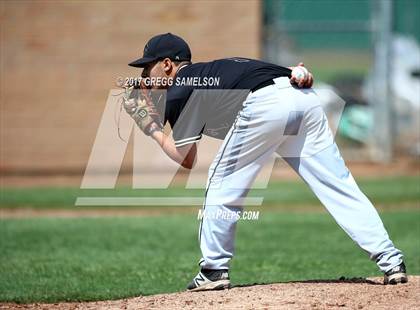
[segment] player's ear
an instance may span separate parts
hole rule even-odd
[[[171,60],[168,58],[166,58],[162,60],[162,68],[167,75],[169,75],[171,72],[173,68],[173,64]]]

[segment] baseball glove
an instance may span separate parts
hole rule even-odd
[[[151,89],[147,88],[144,82],[140,81],[140,86],[134,86],[125,88],[125,90],[122,103],[125,110],[133,119],[141,130],[147,135],[151,135],[151,124],[156,123],[161,129],[162,127],[160,116],[151,98]]]

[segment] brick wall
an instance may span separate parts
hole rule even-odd
[[[1,98],[1,154],[0,167],[1,171],[83,171],[87,162],[108,94],[117,76],[137,76],[140,72],[125,65],[130,61],[141,55],[144,44],[153,35],[170,31],[183,37],[188,41],[193,52],[193,61],[202,61],[232,56],[259,57],[260,39],[260,1],[153,1],[123,2],[99,1],[86,2],[78,1],[65,2],[41,1],[1,1],[0,94]]]

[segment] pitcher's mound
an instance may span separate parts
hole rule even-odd
[[[259,285],[240,286],[224,291],[196,292],[184,292],[132,298],[123,300],[79,303],[39,304],[26,305],[6,304],[0,305],[6,308],[57,309],[327,309],[339,308],[362,309],[420,309],[420,276],[409,276],[409,283],[392,286],[383,286],[381,278],[358,279],[322,280],[312,280],[296,282]]]

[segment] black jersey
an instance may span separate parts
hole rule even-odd
[[[164,122],[169,122],[172,128],[175,145],[179,147],[200,140],[203,134],[220,139],[224,139],[244,101],[249,91],[268,81],[281,76],[290,76],[291,70],[287,68],[261,61],[243,58],[227,58],[204,63],[191,64],[181,68],[174,79],[172,85],[168,89],[166,96],[165,115]]]

